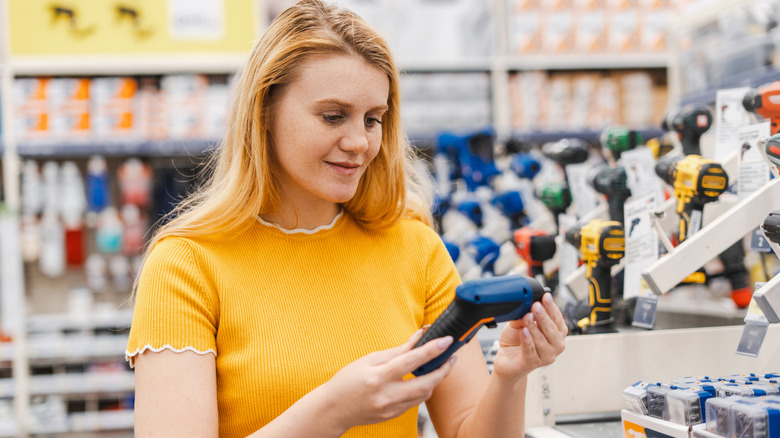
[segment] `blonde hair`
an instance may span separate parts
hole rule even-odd
[[[354,197],[342,205],[344,211],[366,228],[381,229],[390,226],[402,217],[417,218],[430,225],[431,219],[425,179],[414,168],[412,150],[401,129],[399,75],[386,41],[359,16],[350,11],[327,4],[319,0],[303,0],[285,11],[273,21],[263,36],[255,45],[237,84],[226,133],[216,154],[212,156],[211,168],[213,172],[205,185],[182,201],[169,215],[170,221],[159,229],[149,243],[148,249],[163,237],[171,235],[191,235],[231,231],[255,222],[257,215],[275,212],[281,202],[280,189],[271,169],[275,164],[272,144],[268,134],[273,98],[296,81],[300,66],[314,55],[358,55],[387,74],[389,81],[388,109],[383,118],[381,150],[368,167],[360,182]]]

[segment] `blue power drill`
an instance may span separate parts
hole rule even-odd
[[[517,275],[501,276],[477,279],[465,282],[457,287],[455,298],[444,311],[429,328],[414,347],[419,347],[431,340],[449,335],[454,338],[453,344],[440,355],[413,371],[414,376],[421,376],[437,369],[444,363],[461,347],[471,340],[483,325],[493,328],[500,322],[520,319],[531,310],[533,302],[541,300],[545,292],[549,291],[533,278]]]

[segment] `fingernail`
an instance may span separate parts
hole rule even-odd
[[[534,303],[532,306],[532,310],[534,313],[541,314],[542,310],[542,305],[539,303]]]
[[[552,303],[552,297],[551,293],[545,293],[543,297],[544,302],[548,304]]]
[[[457,356],[452,356],[449,360],[451,366],[455,364],[457,360]]]
[[[442,349],[447,348],[453,341],[453,337],[451,336],[445,336],[438,341],[438,347]]]
[[[523,337],[527,339],[528,338],[530,338],[530,332],[528,328],[526,327],[524,327],[523,330]]]
[[[531,313],[529,313],[527,317],[528,319],[528,323],[531,324],[533,323],[534,319],[533,314]]]

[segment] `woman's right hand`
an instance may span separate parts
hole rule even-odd
[[[422,329],[413,335],[407,342],[395,348],[371,353],[345,366],[319,389],[324,390],[330,403],[338,417],[337,421],[348,429],[354,426],[377,423],[394,418],[425,401],[430,397],[434,389],[449,373],[455,361],[455,356],[433,372],[417,377],[404,380],[404,376],[441,354],[452,344],[453,340],[451,336],[435,339],[418,348],[413,348],[422,336]]]

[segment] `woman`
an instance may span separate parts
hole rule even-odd
[[[127,356],[136,371],[136,436],[416,437],[417,405],[425,400],[439,437],[473,436],[522,437],[526,374],[551,362],[563,349],[566,327],[549,294],[522,320],[510,322],[501,334],[502,345],[490,376],[477,341],[470,342],[438,370],[414,379],[410,372],[440,354],[453,342],[449,336],[412,349],[421,336],[420,328],[433,322],[452,299],[459,277],[441,240],[429,226],[429,215],[400,125],[398,74],[385,41],[356,14],[313,0],[303,0],[278,17],[257,44],[238,84],[228,129],[209,184],[181,204],[174,219],[159,230],[152,241],[139,281]]]

